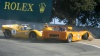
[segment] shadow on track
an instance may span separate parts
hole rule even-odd
[[[4,36],[0,36],[0,39],[11,40],[12,40],[23,43],[61,43],[61,41],[57,40],[47,40],[49,41],[41,40],[35,40],[33,41],[29,39],[16,38],[5,38]]]

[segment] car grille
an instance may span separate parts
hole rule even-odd
[[[49,34],[49,37],[59,37],[59,35],[57,34]]]

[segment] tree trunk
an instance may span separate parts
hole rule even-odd
[[[76,24],[76,19],[71,18],[69,19],[68,20],[68,25],[73,26],[77,25]]]

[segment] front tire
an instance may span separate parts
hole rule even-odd
[[[31,32],[29,35],[30,40],[33,40],[31,41],[36,40],[37,40],[37,36],[35,32]]]

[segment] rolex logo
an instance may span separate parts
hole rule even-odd
[[[39,4],[40,12],[41,13],[43,13],[45,11],[45,7],[46,7],[45,3],[41,3]]]

